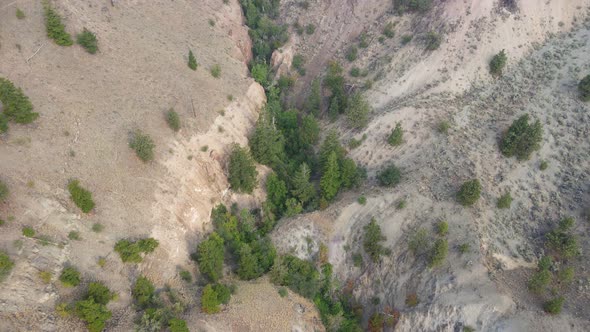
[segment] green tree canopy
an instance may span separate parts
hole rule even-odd
[[[320,181],[320,185],[322,197],[328,201],[331,201],[337,194],[340,188],[341,184],[340,171],[336,152],[332,152],[329,156],[327,161]]]
[[[361,93],[357,92],[350,97],[348,105],[346,109],[346,114],[348,125],[349,127],[358,129],[366,127],[368,123],[369,119],[369,115],[372,109],[369,104]]]
[[[370,256],[373,262],[378,262],[381,256],[387,253],[387,249],[382,246],[381,242],[385,241],[386,237],[382,235],[381,228],[373,217],[368,225],[364,226],[365,233],[363,241],[363,245],[366,253]]]
[[[258,173],[249,152],[245,149],[234,143],[230,156],[228,168],[229,172],[228,180],[232,189],[238,192],[248,193],[252,193],[257,184],[257,177]]]
[[[217,233],[213,232],[203,241],[197,246],[197,260],[199,269],[206,277],[215,282],[221,278],[223,269],[224,253],[225,253],[223,240]]]
[[[303,204],[307,203],[315,197],[316,191],[314,185],[310,181],[310,177],[311,171],[306,163],[302,163],[297,171],[294,175],[292,179],[292,187],[291,194],[294,196]]]
[[[529,124],[529,115],[525,114],[514,121],[508,130],[503,136],[500,146],[501,153],[508,157],[516,156],[518,160],[528,160],[533,151],[540,150],[543,132],[542,126],[539,120],[536,120],[533,124]]]

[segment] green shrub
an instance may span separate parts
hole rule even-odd
[[[432,5],[432,0],[394,0],[394,7],[397,12],[401,14],[408,12],[424,12],[430,9]]]
[[[338,163],[338,158],[337,153],[333,151],[330,154],[324,166],[322,176],[320,180],[320,186],[322,198],[323,198],[328,202],[335,198],[339,191],[342,183],[341,180],[340,167]]]
[[[8,196],[9,192],[8,186],[2,181],[0,179],[0,202],[4,201]]]
[[[21,20],[25,18],[25,14],[20,8],[16,8],[16,15],[17,19]]]
[[[442,221],[436,224],[436,233],[440,236],[446,236],[448,233],[449,226],[447,222],[446,221]]]
[[[414,307],[418,305],[419,304],[419,300],[416,293],[411,293],[407,295],[406,298],[405,302],[406,306],[410,307]]]
[[[590,75],[588,75],[582,79],[579,83],[578,85],[578,89],[580,94],[580,99],[583,101],[590,101]]]
[[[503,209],[507,209],[510,208],[512,201],[511,193],[507,192],[500,197],[497,202],[497,208]]]
[[[22,228],[22,234],[27,237],[34,237],[35,235],[35,230],[31,227],[30,227],[27,226]]]
[[[232,291],[231,291],[230,287],[227,286],[223,284],[217,283],[212,285],[213,288],[217,294],[218,301],[223,304],[228,304],[230,300]]]
[[[363,246],[366,252],[371,258],[374,263],[377,263],[382,255],[385,255],[388,251],[386,248],[382,246],[381,242],[385,241],[386,237],[382,235],[381,228],[376,222],[375,218],[372,218],[369,224],[364,227],[365,234],[364,235]]]
[[[546,243],[548,247],[554,250],[561,256],[565,258],[571,258],[580,255],[580,248],[576,237],[572,234],[570,232],[558,229],[556,229],[546,234],[547,241]]]
[[[396,204],[396,209],[399,210],[404,209],[407,205],[407,201],[404,199],[400,199]]]
[[[38,117],[39,113],[32,112],[33,106],[29,99],[20,88],[15,87],[13,83],[6,79],[0,77],[0,101],[3,106],[3,117],[2,115],[4,124],[7,120],[22,124],[27,124],[33,121]],[[4,130],[0,130],[5,132],[7,127],[5,123]]]
[[[53,9],[47,1],[43,1],[44,10],[45,18],[45,23],[48,37],[54,40],[57,45],[64,46],[69,46],[73,45],[73,41],[69,33],[65,32],[65,27],[61,20],[61,18],[57,12]]]
[[[565,284],[569,284],[573,282],[575,274],[575,270],[574,267],[567,267],[561,270],[560,269],[558,276],[561,283]]]
[[[464,206],[472,206],[480,198],[481,190],[481,185],[478,179],[474,179],[469,181],[464,182],[459,191],[457,197],[459,203]]]
[[[118,253],[120,257],[123,262],[131,262],[138,263],[142,261],[141,253],[147,254],[153,252],[160,242],[152,238],[147,238],[136,241],[131,241],[126,239],[120,240],[115,244],[114,250]]]
[[[75,268],[70,266],[64,268],[61,273],[59,279],[64,286],[69,287],[74,287],[79,285],[81,281],[81,277],[80,272]]]
[[[196,255],[199,268],[199,271],[214,283],[222,277],[224,256],[225,251],[224,246],[224,241],[217,233],[213,232],[203,241],[198,245]]]
[[[43,282],[43,283],[48,284],[51,282],[52,276],[51,272],[47,271],[39,271],[38,275],[39,277]]]
[[[565,301],[565,297],[561,296],[545,302],[543,306],[544,311],[550,314],[555,315],[560,314],[562,310],[563,305]]]
[[[366,195],[362,195],[360,196],[359,196],[357,200],[359,204],[364,205],[366,204],[367,200],[365,196]]]
[[[446,258],[448,251],[448,243],[446,239],[437,239],[434,244],[433,248],[431,249],[430,254],[428,260],[428,264],[431,268],[439,266],[443,263]]]
[[[207,284],[203,290],[201,298],[201,310],[207,314],[211,314],[218,313],[220,310],[219,306],[221,303],[218,298],[218,294],[214,289],[211,284]]]
[[[107,308],[104,304],[96,303],[93,298],[88,298],[88,299],[76,302],[75,309],[76,314],[84,321],[86,322],[88,330],[91,332],[101,332],[104,328],[106,321],[111,318],[112,314]]]
[[[196,59],[196,58],[193,53],[192,50],[189,49],[188,62],[188,67],[193,70],[193,71],[197,69],[198,65]]]
[[[516,156],[518,160],[528,160],[533,151],[540,150],[543,132],[542,126],[539,120],[536,120],[534,124],[529,124],[529,117],[527,113],[514,121],[506,133],[504,134],[500,144],[500,151],[507,157]]]
[[[135,151],[137,156],[144,162],[153,160],[154,156],[154,151],[155,145],[153,141],[149,135],[145,134],[138,130],[132,134],[129,142],[129,146]]]
[[[271,271],[271,281],[276,284],[283,286],[287,286],[295,292],[307,298],[314,298],[318,292],[320,287],[320,275],[313,263],[305,260],[303,260],[291,255],[286,255],[278,259]]]
[[[467,243],[462,243],[464,244],[460,244],[458,248],[460,253],[463,254],[468,253],[470,250],[470,245]]]
[[[372,109],[370,105],[361,93],[357,92],[352,95],[349,99],[348,105],[345,111],[348,125],[352,128],[359,129],[366,127],[368,123],[369,119],[369,114],[371,113]]]
[[[178,114],[174,109],[170,109],[166,114],[166,121],[170,128],[176,132],[179,131],[181,125],[180,118]]]
[[[354,46],[350,46],[346,52],[345,57],[349,62],[352,62],[356,60],[358,56],[358,49],[357,47],[353,45]]]
[[[168,321],[168,325],[170,332],[189,332],[186,321],[181,319],[176,318],[172,318]]]
[[[292,60],[292,68],[293,68],[302,76],[306,75],[305,74],[305,70],[304,65],[305,65],[305,61],[304,57],[300,54],[295,54]]]
[[[134,299],[136,304],[141,308],[147,308],[153,305],[155,300],[155,288],[151,281],[144,276],[140,276],[136,281],[132,289],[132,295]]]
[[[180,275],[181,279],[188,283],[191,283],[192,281],[192,276],[190,272],[186,270],[181,270],[179,273],[179,277]]]
[[[401,41],[402,45],[405,45],[409,43],[413,38],[413,36],[408,34],[404,35],[403,34]]]
[[[550,256],[544,256],[539,260],[538,265],[538,269],[541,270],[549,270],[553,264],[552,259]]]
[[[83,32],[77,35],[77,43],[83,47],[87,52],[91,54],[95,54],[98,50],[98,47],[96,35],[92,32],[85,28],[84,28]]]
[[[308,24],[305,29],[306,34],[311,35],[315,32],[315,25],[312,24]]]
[[[228,180],[232,189],[238,192],[247,193],[252,193],[257,184],[257,177],[258,173],[249,152],[245,149],[236,144],[234,144],[230,155],[228,169]]]
[[[495,76],[500,76],[502,73],[503,69],[505,66],[507,61],[507,57],[505,53],[505,50],[502,50],[502,51],[495,55],[494,56],[490,62],[489,66],[489,70],[492,75]]]
[[[544,269],[535,273],[528,282],[528,288],[533,292],[538,293],[542,293],[552,280],[552,276],[550,270]]]
[[[95,302],[101,304],[106,305],[114,297],[114,293],[113,293],[103,284],[99,282],[89,282],[86,298],[93,298]]]
[[[12,269],[14,265],[14,263],[10,258],[5,252],[0,250],[0,282],[4,281],[9,274]]]
[[[544,160],[540,162],[539,168],[542,172],[543,171],[547,169],[549,165],[547,161]]]
[[[350,76],[355,77],[359,77],[361,75],[361,71],[360,68],[356,67],[352,67],[354,68],[351,68],[350,73],[349,71]]]
[[[8,118],[3,114],[5,113],[0,113],[0,134],[4,133],[8,131]]]
[[[388,187],[394,187],[401,182],[401,171],[393,164],[391,164],[382,171],[377,175],[377,178],[380,184],[380,185]]]
[[[442,41],[442,36],[434,31],[429,31],[424,38],[425,42],[425,49],[429,51],[435,50],[439,48]]]
[[[78,180],[71,180],[68,184],[68,189],[70,193],[70,196],[75,205],[81,209],[83,213],[88,213],[94,208],[95,204],[92,198],[91,192],[81,187]]]
[[[408,244],[409,248],[415,256],[419,256],[426,253],[428,249],[430,241],[426,229],[420,228],[414,232],[410,235]]]
[[[210,72],[213,77],[215,78],[219,78],[221,74],[221,68],[219,64],[215,64],[210,68]]]
[[[70,231],[68,235],[68,238],[71,240],[81,240],[80,233],[76,231]]]
[[[269,73],[269,68],[267,64],[265,63],[257,63],[252,66],[251,71],[251,75],[253,79],[265,88],[269,85],[268,77]]]
[[[100,233],[104,228],[104,226],[102,224],[98,223],[94,223],[92,226],[92,231],[98,233]]]
[[[394,30],[395,24],[392,22],[388,22],[383,29],[383,35],[384,35],[388,38],[392,38],[395,36],[395,32]]]
[[[448,121],[443,121],[445,120],[438,122],[437,128],[438,132],[442,134],[448,134],[448,130],[450,129],[450,125]]]
[[[367,48],[369,45],[368,37],[366,33],[364,31],[359,37],[359,47],[363,48]]]
[[[403,140],[403,130],[400,122],[397,122],[395,127],[388,138],[388,143],[392,146],[397,146],[401,145],[404,141]]]
[[[288,294],[288,290],[284,287],[280,287],[282,288],[279,288],[278,292],[281,297],[286,297]]]

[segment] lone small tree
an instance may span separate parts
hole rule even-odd
[[[536,120],[534,124],[529,124],[529,117],[527,113],[515,120],[504,135],[500,144],[500,151],[507,157],[516,156],[518,160],[528,160],[533,151],[540,150],[543,132],[542,126],[539,120]]]
[[[395,186],[401,182],[401,171],[393,164],[391,164],[377,175],[377,178],[379,182],[382,186],[390,187],[394,187]]]
[[[590,74],[585,77],[579,82],[578,89],[580,93],[580,96],[581,100],[586,102],[590,101]]]
[[[472,179],[474,180],[467,181],[462,185],[457,195],[457,198],[460,204],[464,206],[472,206],[480,198],[481,190],[481,185],[478,179]]]
[[[232,189],[238,192],[247,193],[252,193],[257,184],[257,177],[258,173],[249,152],[245,149],[234,143],[230,156],[228,168],[228,180]]]
[[[386,237],[382,235],[381,229],[374,218],[372,218],[369,224],[363,227],[365,231],[363,244],[364,248],[367,253],[371,258],[374,263],[378,262],[381,256],[387,253],[387,249],[382,246],[381,242],[385,241]]]
[[[403,130],[400,122],[397,122],[395,127],[388,138],[388,143],[393,146],[398,146],[402,144],[403,142]]]
[[[155,148],[155,144],[149,135],[145,134],[138,130],[132,134],[130,138],[129,145],[135,151],[137,155],[143,162],[147,162],[153,160],[154,156],[153,148]]]
[[[507,57],[504,49],[497,54],[495,55],[494,56],[490,62],[489,67],[490,73],[494,76],[501,76],[502,74],[503,69],[505,66],[507,61]]]
[[[194,71],[195,70],[196,70],[198,65],[195,57],[192,51],[193,50],[189,50],[188,61],[188,67]]]

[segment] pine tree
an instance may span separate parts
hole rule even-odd
[[[340,176],[340,172],[338,164],[338,160],[336,152],[332,152],[329,156],[325,166],[323,174],[320,181],[320,186],[322,193],[322,197],[328,201],[331,201],[337,194],[340,188],[341,183]]]
[[[356,164],[353,159],[348,158],[344,158],[340,164],[341,172],[341,177],[342,187],[347,188],[351,188],[359,184],[359,177]]]
[[[265,109],[260,115],[254,131],[249,141],[250,149],[254,158],[258,163],[269,166],[275,165],[284,158],[284,152],[285,140],[281,132],[274,124],[268,111]]]
[[[297,198],[302,204],[309,202],[316,194],[314,186],[310,181],[310,176],[311,172],[310,169],[306,163],[302,163],[297,171],[294,176],[292,182],[293,188],[290,193]]]
[[[373,262],[378,262],[380,256],[385,254],[388,251],[379,243],[386,240],[386,237],[382,235],[380,226],[376,222],[375,218],[372,218],[369,224],[367,224],[364,228],[365,231],[363,243],[364,248],[367,253],[371,258]]]
[[[201,298],[201,310],[208,314],[212,314],[216,313],[220,311],[219,307],[220,303],[217,292],[213,288],[211,284],[209,284],[204,287],[203,292]]]
[[[321,83],[318,77],[312,81],[311,87],[311,91],[306,104],[306,109],[308,113],[316,117],[319,116],[321,109]]]
[[[275,173],[271,173],[267,178],[266,185],[267,198],[273,206],[273,212],[280,215],[284,210],[284,205],[287,195],[287,190],[285,182],[280,179]]]
[[[388,143],[393,146],[398,146],[402,144],[403,142],[403,130],[400,122],[397,122],[395,127],[388,138]]]
[[[369,119],[369,115],[371,111],[371,107],[361,93],[356,93],[351,97],[346,110],[346,114],[349,127],[358,129],[366,127],[368,123]]]
[[[192,51],[193,50],[189,50],[188,61],[188,67],[193,70],[196,70],[198,65],[195,57]]]
[[[319,154],[320,164],[320,168],[323,170],[329,156],[332,152],[336,152],[337,160],[341,160],[344,158],[345,152],[344,148],[340,144],[338,138],[338,134],[335,130],[331,130],[326,137],[320,148]]]
[[[240,278],[244,280],[250,280],[255,278],[261,275],[261,271],[258,265],[258,262],[256,258],[252,253],[251,247],[247,244],[242,244],[239,250],[239,256],[237,273]]]
[[[248,151],[236,144],[234,144],[230,157],[228,169],[228,180],[232,189],[238,192],[248,193],[252,193],[257,184],[257,177],[258,173],[254,163]]]

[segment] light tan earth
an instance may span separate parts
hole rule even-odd
[[[366,141],[348,154],[369,171],[369,182],[357,191],[342,194],[331,208],[282,221],[272,237],[279,250],[303,257],[316,256],[320,243],[328,244],[330,260],[340,281],[352,281],[354,294],[365,307],[365,318],[389,305],[402,311],[398,331],[460,331],[466,324],[480,331],[590,331],[590,268],[585,255],[577,261],[575,284],[563,290],[569,299],[560,317],[546,316],[539,306],[544,299],[526,291],[526,281],[540,256],[541,235],[564,215],[576,216],[579,236],[588,235],[583,213],[590,201],[590,129],[589,106],[576,99],[575,84],[590,71],[589,0],[518,1],[518,10],[511,12],[494,1],[435,1],[435,8],[425,15],[393,16],[391,0],[310,1],[310,9],[304,11],[295,0],[281,1],[281,22],[316,25],[314,35],[293,35],[290,43],[274,57],[285,73],[295,53],[305,55],[307,75],[299,78],[290,102],[300,106],[310,82],[333,59],[339,59],[347,71],[354,66],[369,69],[367,78],[351,79],[351,90],[374,80],[366,95],[375,108],[369,126],[361,132],[348,130],[340,121],[323,127],[339,129],[343,143],[366,134]],[[8,202],[0,205],[0,217],[9,221],[1,227],[0,245],[17,263],[0,290],[0,331],[83,331],[79,320],[58,318],[53,309],[55,304],[76,298],[76,290],[62,288],[56,278],[64,264],[76,264],[86,280],[100,280],[120,295],[109,305],[114,317],[106,324],[109,331],[132,331],[137,314],[131,306],[130,284],[142,273],[161,287],[167,284],[177,289],[190,308],[185,315],[192,331],[315,331],[324,329],[312,304],[291,292],[283,299],[265,277],[253,282],[238,282],[238,291],[219,315],[209,316],[199,312],[198,288],[187,287],[177,276],[180,267],[196,272],[188,256],[209,229],[210,208],[220,201],[255,207],[265,198],[259,187],[253,196],[238,195],[228,190],[225,169],[228,148],[233,141],[244,146],[265,97],[261,87],[248,78],[249,40],[237,1],[124,1],[58,0],[51,1],[73,35],[86,27],[98,34],[100,52],[91,56],[78,46],[65,48],[54,45],[45,35],[40,2],[29,0],[0,0],[0,76],[8,78],[28,94],[41,117],[29,126],[11,125],[9,133],[0,137],[0,177],[12,189]],[[545,130],[543,148],[525,163],[501,157],[496,142],[514,118],[526,112],[542,120]],[[407,239],[419,226],[431,231],[437,221],[448,220],[450,251],[444,267],[432,271],[408,250]],[[392,253],[379,264],[353,265],[352,253],[361,252],[362,228],[373,216],[380,224]],[[123,265],[112,248],[118,239],[149,236],[157,238],[161,245],[139,265]],[[144,165],[127,145],[129,132],[139,128],[156,142],[156,160]],[[81,214],[70,200],[65,185],[74,177],[93,193],[97,206],[90,215]],[[468,210],[455,203],[454,195],[460,183],[475,176],[483,182],[482,200]],[[392,161],[403,169],[404,181],[394,189],[377,188],[374,174]],[[505,48],[509,58],[505,77],[493,81],[486,71],[490,57]],[[364,30],[370,36],[370,44],[353,64],[345,63],[344,52]],[[444,34],[441,49],[425,53],[420,36],[433,29]],[[405,129],[405,145],[389,148],[385,139],[398,120]],[[173,106],[184,122],[179,134],[167,128],[163,113]],[[496,198],[509,189],[515,201],[507,212],[495,209]],[[395,37],[380,44],[377,40],[385,23],[397,21]],[[22,237],[21,227],[30,225],[48,242]],[[186,67],[188,48],[194,51],[200,66],[195,73]],[[43,269],[53,272],[52,284],[44,285],[36,274]],[[416,292],[421,303],[412,309],[405,305],[405,296]],[[441,119],[452,124],[448,135],[442,135],[434,129]],[[208,69],[216,63],[223,68],[220,79],[212,78]],[[455,247],[469,242],[472,252],[460,255]],[[69,231],[79,231],[83,241],[68,241]],[[28,15],[24,21],[15,19],[16,5]],[[409,45],[400,45],[403,34],[415,35]],[[100,234],[90,231],[94,222],[106,226]],[[540,160],[549,160],[548,171],[538,171]],[[368,197],[366,206],[355,202],[362,192]],[[587,237],[581,238],[584,253],[590,249]],[[107,257],[104,269],[96,265],[99,257]],[[408,203],[404,210],[395,209],[402,198]],[[261,181],[269,169],[259,167]],[[375,296],[380,298],[379,306],[370,304]]]

